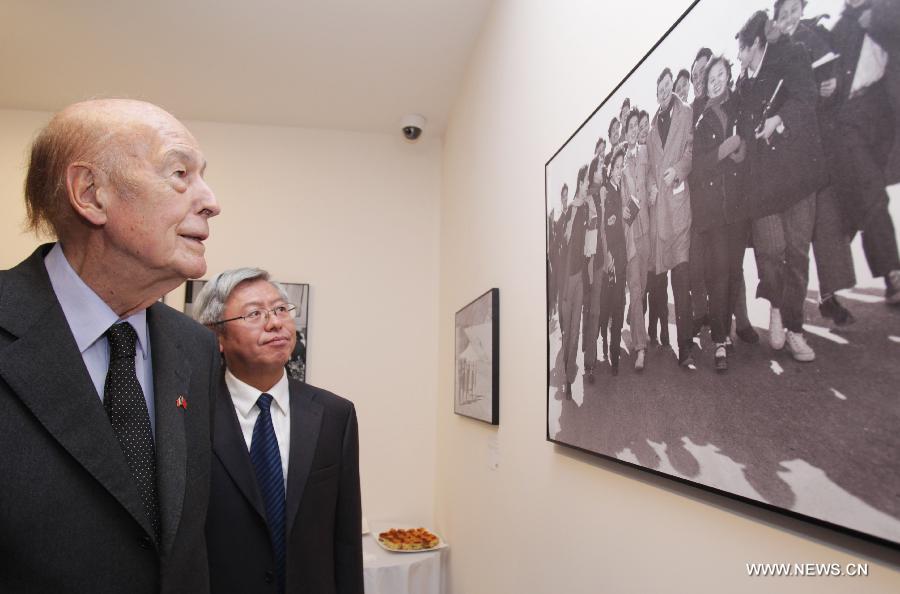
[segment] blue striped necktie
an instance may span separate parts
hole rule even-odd
[[[270,408],[273,400],[271,395],[263,392],[256,402],[260,412],[254,426],[251,443],[250,456],[256,474],[257,484],[263,499],[274,552],[276,574],[278,581],[278,592],[284,592],[285,584],[285,523],[285,496],[281,457],[272,421]]]

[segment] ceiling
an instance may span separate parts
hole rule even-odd
[[[428,119],[426,134],[442,134],[473,46],[491,0],[187,0],[0,0],[0,108],[55,111],[74,101],[94,96],[120,96],[144,99],[158,103],[182,119],[397,133],[401,116],[419,112]]]

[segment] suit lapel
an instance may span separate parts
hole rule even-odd
[[[324,408],[315,398],[314,392],[310,387],[295,380],[290,379],[290,412],[291,420],[290,429],[291,435],[290,444],[286,507],[287,521],[287,538],[290,536],[310,472],[320,433]]]
[[[257,486],[254,472],[244,437],[239,424],[232,400],[223,376],[220,381],[216,404],[213,449],[214,453],[245,497],[264,522],[266,518],[264,504]]]
[[[165,317],[155,304],[148,309],[147,316],[150,337],[154,384],[154,394],[156,425],[157,480],[160,502],[162,551],[170,550],[176,535],[182,512],[186,480],[186,445],[184,415],[190,414],[189,409],[176,407],[176,398],[187,395],[191,371],[181,345],[174,337],[178,336],[177,330],[170,328]]]
[[[673,163],[679,160],[681,154],[675,151],[681,151],[681,135],[684,134],[684,127],[687,122],[682,116],[683,105],[678,97],[673,95],[672,100],[673,104],[670,114],[670,128],[664,151],[663,163],[665,163],[667,169]],[[688,117],[688,122],[692,119]]]
[[[649,138],[648,143],[652,143],[652,147],[648,145],[648,153],[651,151],[659,157],[657,164],[658,170],[655,174],[657,184],[660,184],[662,179],[662,172],[665,171],[664,163],[665,153],[665,148],[663,145],[659,128],[659,112],[658,110],[653,119],[651,131]]]
[[[0,375],[55,440],[127,510],[150,536],[154,534],[142,506],[123,452],[115,436],[99,396],[94,387],[60,306],[54,294],[42,260],[52,246],[46,244],[34,252],[30,258],[6,274],[0,301],[0,327],[18,338],[0,351]]]

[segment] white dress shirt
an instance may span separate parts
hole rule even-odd
[[[99,398],[103,401],[105,382],[109,364],[109,345],[104,333],[114,324],[121,321],[129,322],[137,333],[135,364],[137,378],[141,386],[147,406],[152,430],[155,436],[155,401],[151,354],[145,309],[123,320],[83,281],[68,262],[58,242],[45,257],[44,262],[51,285],[64,314]]]
[[[281,378],[267,393],[272,396],[273,400],[270,410],[272,421],[278,444],[286,490],[287,486],[288,468],[290,445],[290,409],[289,386],[287,375],[284,371]],[[230,371],[226,369],[225,378],[244,438],[249,453],[252,443],[253,430],[260,411],[256,404],[262,392],[236,378]]]

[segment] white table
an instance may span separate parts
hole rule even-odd
[[[449,551],[446,547],[438,550],[412,553],[396,553],[384,550],[377,544],[372,534],[367,534],[363,537],[364,569],[364,586],[365,594],[444,594],[446,590],[446,557]]]

